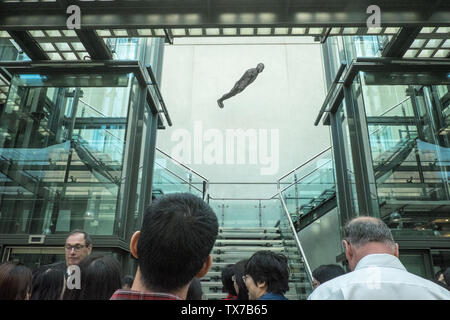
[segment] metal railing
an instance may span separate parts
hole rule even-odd
[[[280,180],[282,179],[279,179],[277,184],[278,196],[280,200],[282,205],[282,209],[284,212],[289,223],[289,226],[294,236],[294,240],[299,251],[300,255],[302,258],[303,262],[311,287],[313,286],[313,278],[311,269],[302,245],[300,241],[295,227],[288,209],[282,194],[280,184]]]
[[[185,169],[190,177],[192,177],[192,173],[193,174],[200,178],[202,186],[202,190],[201,190],[195,186],[192,182],[193,181],[187,181],[179,176],[169,169],[168,168],[164,168],[162,165],[158,164],[159,166],[177,177],[186,183],[190,186],[202,193],[202,197],[204,201],[207,201],[209,196],[209,180],[205,177],[193,169],[185,165],[157,147],[156,146],[156,151],[163,155],[165,157],[169,159],[177,165]],[[155,163],[157,163],[156,160]]]

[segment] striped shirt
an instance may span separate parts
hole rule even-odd
[[[115,291],[110,300],[184,300],[179,297],[175,295],[167,293],[155,293],[157,292],[150,293],[146,293],[138,291],[126,290],[120,289],[116,291]]]

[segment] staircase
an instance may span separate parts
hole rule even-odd
[[[290,270],[289,291],[284,295],[291,300],[295,300],[306,299],[311,290],[309,282],[300,257],[296,248],[294,240],[283,240],[279,228],[271,227],[255,227],[243,228],[221,227],[219,230],[219,234],[212,251],[213,263],[211,268],[207,275],[201,279],[203,293],[206,300],[213,300],[225,298],[227,294],[222,292],[221,272],[226,265],[235,263],[243,259],[251,257],[256,251],[263,250],[268,250],[283,254],[287,256]]]

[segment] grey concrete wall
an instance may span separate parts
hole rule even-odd
[[[180,38],[172,45],[166,45],[162,73],[162,93],[174,124],[173,127],[158,132],[157,146],[213,181],[273,182],[282,175],[326,148],[330,145],[328,126],[312,126],[326,95],[321,49],[320,45],[307,38],[212,38],[186,39]],[[239,94],[224,102],[225,108],[219,109],[216,100],[230,90],[247,69],[254,68],[260,62],[265,63],[265,69],[252,84]],[[240,134],[241,144],[232,134]],[[239,153],[243,145],[245,149],[245,156]]]

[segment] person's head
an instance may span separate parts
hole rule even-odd
[[[322,265],[315,269],[312,273],[313,278],[314,282],[314,289],[318,287],[319,285],[344,274],[346,274],[345,273],[344,269],[340,266],[338,265],[330,264],[328,265]]]
[[[443,271],[442,270],[438,271],[435,275],[435,280],[442,283],[445,283],[444,274],[443,276]]]
[[[66,239],[65,246],[65,257],[67,266],[74,265],[79,265],[82,259],[91,254],[92,250],[92,241],[90,237],[87,233],[82,230],[77,229],[71,232]]]
[[[367,255],[372,254],[389,254],[399,257],[398,244],[395,243],[390,228],[381,220],[376,218],[363,216],[353,219],[346,224],[344,228],[344,238],[343,243],[346,252],[346,256],[350,270],[354,270],[358,262]]]
[[[81,278],[80,285],[80,289],[73,289],[67,288],[64,297],[65,300],[109,300],[115,291],[122,287],[121,280],[121,269],[119,261],[112,256],[97,255],[93,254],[83,259],[79,265]]]
[[[221,279],[223,287],[222,292],[225,292],[233,296],[237,296],[236,292],[232,278],[234,274],[233,265],[234,264],[228,264],[222,271],[221,275]]]
[[[141,229],[133,235],[130,244],[131,253],[138,261],[138,267],[133,288],[137,287],[141,290],[152,292],[156,291],[170,293],[179,293],[183,299],[188,286],[194,277],[201,278],[207,273],[212,263],[211,251],[214,245],[218,232],[218,223],[217,218],[211,207],[200,198],[188,193],[176,193],[162,196],[155,200],[146,210]]]
[[[31,285],[32,279],[32,273],[30,269],[21,263],[17,262],[6,262],[1,264],[0,265],[0,300],[28,300],[30,296]]]
[[[122,278],[122,289],[128,290],[131,289],[134,279],[134,277],[129,275],[128,275]]]
[[[64,271],[55,267],[51,267],[45,266],[36,270],[33,274],[31,290],[31,295],[30,300],[61,300],[63,296],[65,288],[65,275]]]
[[[189,286],[188,292],[187,290],[186,300],[203,300],[203,293],[201,283],[199,279],[194,277]]]
[[[289,269],[287,263],[287,259],[284,255],[275,253],[267,250],[263,250],[255,253],[248,261],[245,267],[245,283],[249,292],[249,300],[255,300],[267,293],[284,294],[289,288],[288,282],[289,280]]]
[[[238,262],[234,265],[233,266],[233,273],[232,279],[237,298],[237,300],[249,300],[248,290],[243,279],[245,275],[245,266],[248,260],[249,259],[245,259]]]
[[[260,73],[264,70],[264,66],[265,67],[263,63],[258,63],[257,67],[256,68],[259,74]]]
[[[443,273],[444,281],[447,286],[450,287],[450,267],[446,269]]]

